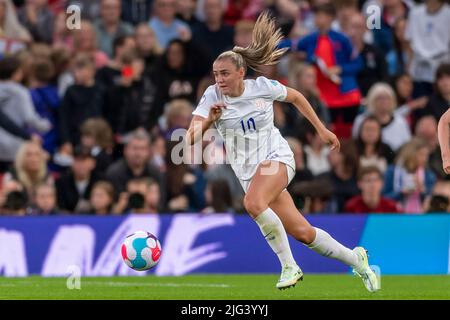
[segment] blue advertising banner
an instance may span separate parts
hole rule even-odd
[[[45,276],[68,276],[76,267],[83,276],[143,275],[147,273],[134,271],[123,263],[120,251],[121,244],[127,235],[139,230],[151,232],[159,238],[162,246],[161,259],[155,268],[147,272],[162,276],[167,275],[182,275],[192,273],[279,273],[279,261],[264,239],[258,227],[250,217],[230,214],[176,214],[172,215],[137,215],[101,217],[89,216],[15,217],[0,217],[0,276],[25,276],[33,274]],[[361,244],[370,249],[371,263],[378,265],[382,273],[428,273],[447,274],[449,269],[450,216],[362,215],[319,215],[306,217],[311,224],[326,231],[347,247],[352,248]],[[338,261],[322,257],[290,237],[290,245],[297,263],[306,273],[337,273],[350,272],[349,268]]]

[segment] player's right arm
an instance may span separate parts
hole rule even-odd
[[[446,174],[450,174],[450,107],[441,117],[438,124],[438,136],[439,144],[441,149],[441,153],[443,164],[443,169]]]
[[[209,111],[208,116],[206,117],[199,115],[194,115],[192,119],[188,130],[186,136],[187,144],[192,145],[201,140],[206,130],[210,128],[212,124],[220,118],[222,114],[222,109],[227,107],[222,103],[216,103],[211,105]]]

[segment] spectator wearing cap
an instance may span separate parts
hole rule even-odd
[[[95,160],[88,148],[77,146],[74,150],[73,161],[72,165],[68,172],[60,177],[56,182],[58,206],[61,210],[71,213],[86,213],[90,210],[89,201],[92,187],[100,178],[100,176],[94,172],[95,164]]]
[[[398,212],[397,206],[395,202],[380,195],[383,187],[383,175],[379,168],[375,166],[369,166],[365,167],[362,167],[358,174],[358,186],[362,193],[352,198],[346,202],[344,210],[345,213],[394,213]]]

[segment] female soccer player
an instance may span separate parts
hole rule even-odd
[[[441,149],[441,153],[443,164],[443,169],[446,174],[450,174],[450,108],[440,117],[438,125],[438,136],[439,144]]]
[[[193,114],[193,118],[187,134],[187,142],[190,146],[200,140],[207,129],[214,123],[224,141],[228,159],[245,192],[244,203],[245,208],[260,228],[265,238],[278,257],[282,267],[281,277],[276,285],[280,290],[293,286],[303,277],[303,273],[293,258],[288,241],[287,233],[321,255],[337,259],[350,266],[362,279],[367,289],[372,292],[379,289],[379,283],[375,274],[369,266],[365,249],[360,247],[350,250],[342,245],[321,229],[312,227],[297,209],[286,188],[296,172],[293,154],[286,141],[274,125],[273,100],[291,102],[315,127],[323,141],[331,145],[332,149],[339,150],[340,145],[337,137],[323,125],[304,96],[296,90],[284,86],[277,81],[259,77],[255,80],[244,80],[247,66],[257,71],[260,65],[275,65],[285,51],[276,47],[283,36],[267,13],[263,13],[258,19],[254,27],[252,43],[247,48],[236,47],[219,55],[213,64],[213,68],[216,84],[208,87]]]

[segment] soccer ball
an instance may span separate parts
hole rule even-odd
[[[149,270],[157,264],[161,255],[161,246],[159,240],[151,233],[144,231],[138,231],[128,236],[127,236],[122,245],[121,252],[124,262],[131,268],[135,270],[142,271]]]

